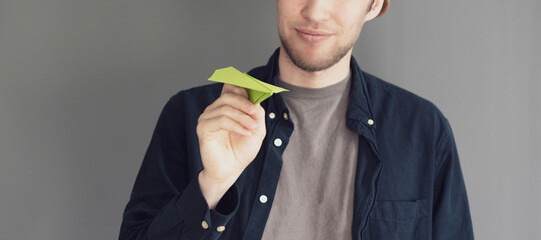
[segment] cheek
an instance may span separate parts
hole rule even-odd
[[[300,14],[294,10],[296,9],[292,8],[293,7],[288,8],[285,7],[281,9],[279,7],[277,17],[278,25],[278,29],[282,34],[287,35],[291,35],[292,31],[291,27],[295,26],[295,24],[299,22],[299,18]]]
[[[365,17],[368,12],[368,6],[365,1],[348,1],[342,2],[339,7],[336,8],[341,10],[340,11],[335,12],[339,14],[336,15],[340,22],[350,27],[357,26],[364,21]]]
[[[337,18],[337,22],[341,25],[345,35],[357,35],[360,31],[361,30],[364,23],[365,16],[362,11],[357,10],[355,11],[344,11],[343,14],[339,14]]]
[[[300,11],[299,10],[302,5],[299,1],[293,0],[284,0],[282,1],[277,1],[277,15],[279,20],[285,22],[292,21],[293,17],[298,16]]]

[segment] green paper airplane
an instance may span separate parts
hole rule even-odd
[[[213,74],[208,80],[218,82],[226,83],[242,87],[246,89],[249,96],[251,102],[255,104],[260,103],[275,93],[278,93],[284,91],[288,91],[287,89],[281,88],[261,81],[251,76],[246,73],[242,73],[233,67],[226,67],[228,68],[217,69]]]

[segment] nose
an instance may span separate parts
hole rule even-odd
[[[310,21],[317,22],[319,22],[324,21],[328,19],[330,15],[330,4],[333,2],[329,0],[306,0],[301,12],[301,15],[306,19]]]

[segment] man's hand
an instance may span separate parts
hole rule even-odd
[[[198,119],[197,132],[199,141],[201,158],[204,168],[199,175],[199,181],[202,192],[206,199],[210,209],[215,208],[220,199],[225,193],[235,182],[243,171],[254,159],[258,153],[266,133],[265,124],[265,113],[263,108],[259,104],[255,105],[249,101],[247,91],[243,88],[228,84],[224,84],[221,95],[215,102],[208,106]]]

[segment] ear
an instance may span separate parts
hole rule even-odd
[[[382,11],[382,7],[384,3],[384,0],[374,0],[372,4],[371,3],[371,7],[365,18],[365,22],[369,21],[379,16],[380,12]]]

